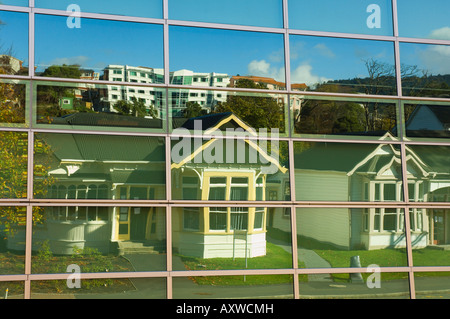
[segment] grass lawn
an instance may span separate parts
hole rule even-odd
[[[180,256],[185,265],[187,270],[224,270],[247,269],[271,269],[292,268],[292,254],[286,251],[282,248],[267,241],[267,253],[265,256],[250,258],[247,259],[247,268],[245,264],[245,258],[236,258],[234,261],[233,258],[209,258],[207,259],[184,256]],[[269,284],[292,283],[292,275],[257,275],[245,276],[241,275],[239,276],[219,276],[197,277],[191,277],[193,281],[201,285],[262,285]]]

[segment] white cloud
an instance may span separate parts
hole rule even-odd
[[[292,73],[291,71],[291,79],[292,83],[304,83],[308,85],[309,86],[313,86],[319,83],[325,82],[329,80],[331,80],[330,79],[313,74],[313,69],[311,65],[304,63],[296,68]]]
[[[314,48],[319,54],[325,57],[332,58],[336,57],[335,56],[334,52],[330,49],[324,44],[322,43],[320,43],[316,45],[315,44]]]
[[[281,82],[284,82],[285,80],[284,68],[282,67],[280,68],[274,67],[268,62],[264,60],[252,60],[248,65],[248,71],[250,75],[254,75],[258,76],[269,77]]]
[[[270,64],[264,60],[256,61],[258,60],[253,60],[253,61],[249,63],[248,68],[249,73],[252,74],[262,74],[267,75],[269,74]]]
[[[433,30],[430,34],[430,38],[444,40],[450,40],[450,27],[444,27],[442,28]]]
[[[446,74],[450,73],[450,47],[443,45],[431,45],[424,50],[419,53],[419,56],[422,62],[421,67],[427,71],[433,74]]]

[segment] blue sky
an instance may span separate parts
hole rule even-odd
[[[256,26],[283,28],[283,19],[282,0],[229,0],[225,1],[221,0],[169,0],[169,18],[176,20],[183,20],[207,22],[235,24]]]
[[[35,6],[39,8],[47,8],[67,11],[68,5],[77,4],[83,12],[111,14],[134,16],[152,18],[163,18],[162,0],[128,0],[125,4],[123,0],[106,0],[108,1],[90,0],[35,0]]]
[[[126,64],[134,66],[163,67],[163,27],[158,25],[90,19],[81,19],[81,29],[71,29],[67,27],[67,17],[36,15],[36,51],[35,61],[40,71],[52,64],[77,64],[100,71],[109,64]],[[282,34],[237,31],[171,26],[169,30],[170,48],[170,70],[188,69],[198,72],[218,72],[233,75],[255,75],[271,77],[284,82],[284,42]],[[294,83],[309,83],[334,79],[342,79],[365,75],[364,60],[372,57],[383,62],[393,65],[394,52],[392,42],[338,39],[321,37],[298,36],[292,35],[290,39],[291,78]],[[257,0],[240,1],[170,0],[173,7],[178,1],[181,9],[177,12],[172,6],[171,19],[197,19],[203,12],[199,9],[207,3],[206,11],[218,13],[210,16],[212,20],[220,18],[222,22],[239,23],[252,5],[259,9],[246,23],[259,24],[262,17],[268,16],[267,24],[275,26],[280,23],[279,0],[267,0],[264,6]],[[447,14],[450,10],[450,0],[431,0],[424,5],[421,0],[398,0],[400,26],[409,30],[408,36],[450,36],[449,20]],[[323,0],[317,0],[322,2],[319,21],[322,29],[343,32],[350,27],[351,31],[366,30],[355,26],[365,23],[365,18],[370,14],[364,11],[367,2],[380,4],[382,17],[387,16],[385,9],[390,7],[391,0],[353,0],[341,1]],[[450,73],[450,46],[436,46],[401,44],[401,62],[416,65],[433,73]],[[12,46],[17,57],[28,63],[28,18],[27,13],[0,12],[0,19],[6,23],[0,27],[0,43],[4,49]],[[146,15],[150,12],[161,12],[161,0],[137,0],[130,2],[137,5],[124,7],[121,0],[111,0],[106,7],[103,1],[76,1],[84,11],[131,14],[136,7],[141,8],[139,14]],[[308,12],[317,11],[318,2],[290,0],[290,27],[298,23],[313,25],[315,20]],[[51,1],[47,0],[36,0],[36,6],[64,9],[72,0]],[[376,32],[388,32],[391,22],[387,17],[382,19],[382,28]],[[240,9],[231,21],[233,4]],[[342,3],[351,3],[359,2],[350,9]],[[294,21],[297,11],[303,13]],[[301,8],[294,8],[299,4],[304,4]]]
[[[26,66],[28,63],[28,14],[24,13],[8,12],[0,11],[0,19],[4,24],[0,26],[0,54],[7,52],[8,49],[12,48],[13,55],[24,62]]]
[[[313,1],[295,0],[289,0],[289,24],[290,28],[319,31],[352,33],[359,33],[375,35],[393,35],[391,0],[317,0]],[[380,8],[381,25],[380,28],[369,28],[367,25],[367,19],[372,12],[367,13],[367,7],[372,4],[377,4]]]
[[[199,72],[211,72],[226,73],[230,75],[247,75],[251,73],[261,76],[269,76],[274,77],[281,81],[285,81],[285,76],[283,71],[284,65],[284,39],[282,34],[222,30],[173,26],[169,28],[170,48],[170,70],[173,71],[185,68]],[[257,69],[259,74],[254,73]],[[269,68],[266,67],[270,64]]]
[[[399,30],[400,36],[411,37],[432,38],[450,40],[450,0],[431,0],[427,1],[417,0],[397,0],[399,16]]]
[[[77,64],[99,71],[109,64],[127,64],[133,66],[145,66],[159,68],[163,68],[163,27],[158,25],[90,19],[81,19],[81,28],[67,28],[67,17],[40,15],[36,15],[35,48],[35,61],[39,71],[53,64]]]

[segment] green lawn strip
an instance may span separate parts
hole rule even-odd
[[[247,268],[245,258],[212,258],[204,259],[184,256],[180,256],[185,265],[188,270],[226,270],[249,269],[277,269],[292,268],[292,254],[286,251],[282,248],[267,241],[267,252],[265,256],[250,258],[247,259]],[[218,276],[196,277],[190,279],[201,285],[258,285],[271,284],[292,283],[292,275],[256,275],[246,276],[240,275],[238,276]]]

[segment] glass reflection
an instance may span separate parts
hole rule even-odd
[[[402,173],[400,147],[396,145],[384,144],[368,144],[296,142],[294,146],[294,152],[296,187],[296,200],[303,201],[390,201],[397,202],[403,200],[402,181]]]
[[[262,298],[271,299],[275,298],[290,299],[294,299],[293,288],[293,280],[292,275],[238,275],[236,276],[222,276],[200,277],[173,277],[173,284],[174,289],[173,294],[173,299],[233,299]],[[264,310],[267,313],[276,313],[276,310],[271,310],[270,302]],[[252,307],[248,311],[255,311]]]
[[[37,124],[66,125],[73,127],[120,127],[156,129],[162,129],[165,117],[165,91],[154,88],[135,86],[133,87],[116,85],[70,84],[56,85],[48,83],[37,84],[37,103],[36,120]]]
[[[10,299],[24,299],[24,282],[16,281],[6,282],[8,281],[0,281],[0,300],[5,299],[3,300]]]
[[[404,230],[404,210],[399,208],[361,208],[357,209],[343,208],[298,208],[296,217],[299,254],[299,268],[330,268],[367,267],[371,265],[376,265],[380,267],[401,267],[407,265],[406,246],[406,238]],[[310,277],[308,281],[325,280],[332,283],[351,279],[348,274],[326,274],[321,276],[317,275]]]
[[[10,275],[25,274],[25,252],[26,230],[26,207],[16,207],[0,206],[0,275]],[[0,281],[0,299],[7,288],[6,283]],[[6,289],[2,290],[3,286]]]
[[[304,276],[299,276],[300,283],[299,285],[300,299],[354,299],[410,299],[409,282],[407,273],[393,273],[379,272],[379,268],[369,268],[370,273],[357,273],[351,275],[356,275],[361,279],[357,282],[353,282],[346,280],[339,281],[335,283],[326,282],[322,281],[308,282],[303,281]],[[344,274],[344,276],[349,277],[349,274]],[[338,276],[341,274],[332,274]]]
[[[72,265],[80,266],[80,272],[87,273],[111,272],[156,271],[166,271],[166,260],[165,209],[158,207],[110,207],[76,206],[56,207],[40,207],[35,210],[33,216],[38,222],[33,229],[33,246],[32,273],[67,273]],[[95,191],[101,191],[94,189],[74,189],[69,186],[69,194],[76,196],[82,192],[90,194]]]
[[[297,0],[289,0],[289,24],[290,28],[307,30],[348,33],[358,33],[374,35],[393,35],[392,9],[391,0],[349,0],[337,2],[333,0],[321,0],[320,3]]]
[[[87,199],[148,200],[165,198],[165,146],[162,138],[105,135],[61,134],[42,133],[35,136],[35,151],[34,192],[36,198],[63,199],[75,199],[80,200]]]
[[[374,95],[396,95],[396,88],[394,46],[392,42],[384,41],[370,41],[366,40],[290,35],[291,82],[295,83],[304,83],[309,91],[369,94]]]
[[[0,131],[0,198],[11,198],[9,199],[23,198],[27,198],[27,181],[28,155],[28,134],[19,132]]]
[[[165,278],[117,278],[113,279],[84,279],[77,282],[74,280],[61,280],[31,281],[31,299],[165,299],[167,296],[167,286]]]
[[[0,11],[0,74],[17,75],[28,75],[28,14],[16,12]]]
[[[27,93],[26,92],[27,84],[22,84],[22,82],[14,80],[0,80],[0,123],[5,124],[9,126],[12,124],[22,124],[26,122],[25,114],[26,110]],[[1,71],[1,65],[0,67],[0,73]]]
[[[282,1],[278,0],[249,0],[245,1],[234,0],[224,3],[219,1],[199,0],[188,1],[184,0],[171,0],[169,3],[169,18],[176,20],[185,20],[218,23],[222,23],[281,28],[283,27],[283,14]]]
[[[450,286],[450,272],[417,272],[414,274],[415,290],[417,299],[449,299],[448,287]]]
[[[449,40],[450,38],[450,24],[448,18],[448,13],[450,9],[450,3],[446,0],[436,0],[430,1],[425,4],[420,0],[397,0],[399,27],[399,35],[405,37],[428,38],[434,39]]]
[[[94,19],[81,18],[79,28],[68,25],[67,17],[37,14],[35,18],[36,30],[35,41],[36,45],[35,50],[36,74],[40,76],[96,80],[111,80],[109,76],[110,71],[126,69],[130,72],[139,72],[147,73],[147,83],[152,83],[153,79],[162,73],[163,65],[163,29],[161,25]],[[131,82],[137,81],[137,77],[124,79],[122,73],[121,80],[127,80]],[[128,70],[126,66],[132,66]],[[116,41],[110,39],[121,39]],[[112,81],[116,81],[115,77]]]
[[[110,14],[129,16],[134,16],[152,18],[163,18],[162,9],[162,0],[135,0],[127,2],[127,6],[123,6],[123,1],[119,0],[109,0],[108,5],[104,5],[104,2],[100,1],[81,0],[77,0],[76,4],[82,12],[86,12]],[[35,0],[35,6],[39,8],[44,8],[62,10],[72,12],[74,7],[69,6],[73,4],[73,0],[62,0],[56,2],[51,0]]]
[[[245,93],[224,91],[206,91],[190,89],[169,90],[169,96],[170,114],[172,118],[172,125],[174,129],[178,128],[192,130],[194,129],[206,131],[210,130],[225,120],[228,124],[218,128],[224,131],[233,127],[232,124],[238,129],[240,124],[241,129],[259,130],[260,135],[265,132],[269,134],[277,132],[281,134],[286,132],[286,117],[285,113],[287,98],[285,95],[277,94]],[[255,83],[248,79],[241,79],[237,82],[248,87]]]
[[[291,96],[291,108],[293,112],[294,124],[295,133],[306,134],[336,135],[347,136],[362,136],[366,137],[387,135],[394,140],[397,135],[397,104],[374,100],[348,101],[344,101],[336,99],[328,100],[309,98],[302,96]]]
[[[404,107],[405,120],[406,136],[412,138],[416,137],[427,138],[450,138],[450,104],[444,104],[417,103],[419,104],[405,104]]]
[[[400,57],[402,65],[401,70],[403,94],[408,96],[431,97],[450,98],[450,56],[449,54],[450,46],[440,45],[434,45],[407,43],[400,43]]]
[[[285,90],[284,42],[282,34],[213,29],[175,26],[169,27],[170,35],[170,67],[173,74],[171,84],[203,86],[232,86],[231,77],[242,76],[252,79],[254,83],[269,84],[276,90]],[[227,82],[216,83],[210,81],[217,75],[228,77]]]
[[[292,268],[292,254],[290,212],[289,208],[241,207],[221,207],[197,207],[173,208],[173,247],[174,255],[173,264],[174,270],[210,270]],[[221,188],[218,183],[210,192],[220,198]]]
[[[286,141],[271,140],[267,141],[261,140],[212,138],[201,139],[185,136],[180,138],[172,137],[172,198],[176,199],[193,200],[263,201],[267,200],[276,201],[290,200],[288,162],[288,145]]]

